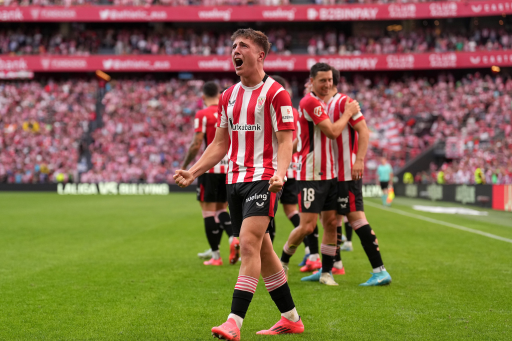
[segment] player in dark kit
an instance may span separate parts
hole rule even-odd
[[[211,260],[203,262],[206,265],[212,265],[217,266],[222,265],[222,260],[220,256],[219,246],[222,235],[222,229],[229,235],[230,250],[229,260],[230,264],[235,264],[239,258],[239,239],[233,236],[230,217],[226,210],[227,204],[226,182],[227,162],[227,155],[220,162],[198,178],[197,199],[200,203],[202,211],[207,239],[210,247]],[[194,121],[194,129],[195,133],[194,137],[184,161],[182,168],[186,169],[189,163],[194,159],[204,140],[206,148],[213,140],[215,135],[217,120],[218,119],[217,110],[220,94],[218,85],[214,82],[206,82],[203,87],[203,101],[206,108],[197,112]],[[205,256],[203,253],[199,256]]]
[[[256,289],[260,274],[271,297],[282,314],[281,320],[270,329],[257,332],[261,334],[303,333],[304,327],[295,307],[283,268],[273,249],[271,239],[267,232],[277,210],[278,198],[284,184],[285,175],[292,158],[294,121],[290,96],[283,87],[265,74],[263,64],[270,48],[268,38],[261,32],[250,29],[240,29],[232,35],[232,62],[241,81],[223,92],[218,107],[219,122],[214,141],[210,144],[198,162],[187,171],[177,169],[174,179],[180,187],[187,187],[199,176],[216,164],[228,153],[227,192],[234,236],[240,236],[240,248],[242,261],[238,278],[233,295],[231,311],[226,322],[220,326],[212,328],[212,333],[215,337],[230,340],[240,340],[240,329]]]

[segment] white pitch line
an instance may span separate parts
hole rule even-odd
[[[487,237],[505,242],[512,243],[512,239],[505,238],[500,236],[484,232],[470,228],[438,220],[430,218],[420,215],[413,214],[408,212],[397,209],[382,206],[371,202],[365,201],[364,204],[387,211],[393,212],[402,215],[426,221],[437,224],[446,226],[468,232],[481,235]]]

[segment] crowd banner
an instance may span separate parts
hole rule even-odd
[[[396,196],[427,199],[433,201],[441,201],[478,206],[482,207],[493,208],[493,185],[449,185],[427,184],[395,184],[394,187]]]
[[[5,72],[89,72],[97,70],[102,70],[106,72],[146,72],[150,71],[167,72],[235,72],[230,56],[199,56],[135,55],[131,56],[105,55],[79,56],[36,56],[32,55],[24,56],[10,56],[0,55],[0,71]],[[356,56],[344,56],[336,55],[320,56],[298,55],[283,56],[279,55],[269,55],[265,62],[265,70],[270,71],[308,71],[316,62],[325,62],[342,71],[415,70],[432,70],[462,68],[481,68],[495,66],[512,66],[512,50],[508,51],[492,51],[433,53],[390,54],[386,55],[368,54]]]
[[[352,4],[319,6],[313,5],[279,6],[220,6],[216,7],[198,6],[152,6],[148,7],[112,6],[94,6],[46,7],[34,6],[0,7],[0,21],[9,22],[218,22],[243,21],[247,22],[256,21],[260,22],[307,21],[358,21],[412,19],[431,19],[465,17],[494,16],[512,14],[512,1],[463,1],[459,2],[441,1],[421,3],[365,4]]]

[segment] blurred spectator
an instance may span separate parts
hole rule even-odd
[[[76,177],[75,173],[78,156],[77,150],[80,139],[87,128],[88,118],[91,112],[95,111],[95,98],[96,84],[92,81],[87,82],[76,79],[63,82],[48,81],[45,85],[34,81],[17,83],[5,82],[0,82],[0,151],[0,182],[17,183],[38,183],[64,181],[71,181]]]

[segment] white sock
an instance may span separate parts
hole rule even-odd
[[[319,258],[319,254],[317,253],[315,254],[310,254],[309,259],[311,261],[317,261]]]
[[[243,322],[244,319],[241,317],[235,314],[230,313],[228,316],[228,321],[231,317],[234,320],[238,328],[241,329]]]
[[[373,269],[373,273],[379,273],[386,270],[384,266],[381,266]]]
[[[342,261],[336,261],[335,263],[334,261],[333,267],[337,269],[342,269],[343,267]]]
[[[297,308],[293,308],[293,309],[287,312],[281,314],[281,316],[282,316],[289,320],[293,322],[295,322],[299,321],[300,318],[296,309]]]
[[[350,241],[345,241],[344,244],[344,246],[348,246],[351,247],[352,246],[352,242]]]
[[[212,257],[215,261],[216,260],[220,259],[220,250],[216,250],[218,251],[212,251]]]
[[[230,236],[228,240],[229,242],[230,245],[232,242],[234,237],[232,236]]]
[[[310,254],[310,248],[309,247],[305,247],[305,254]]]

